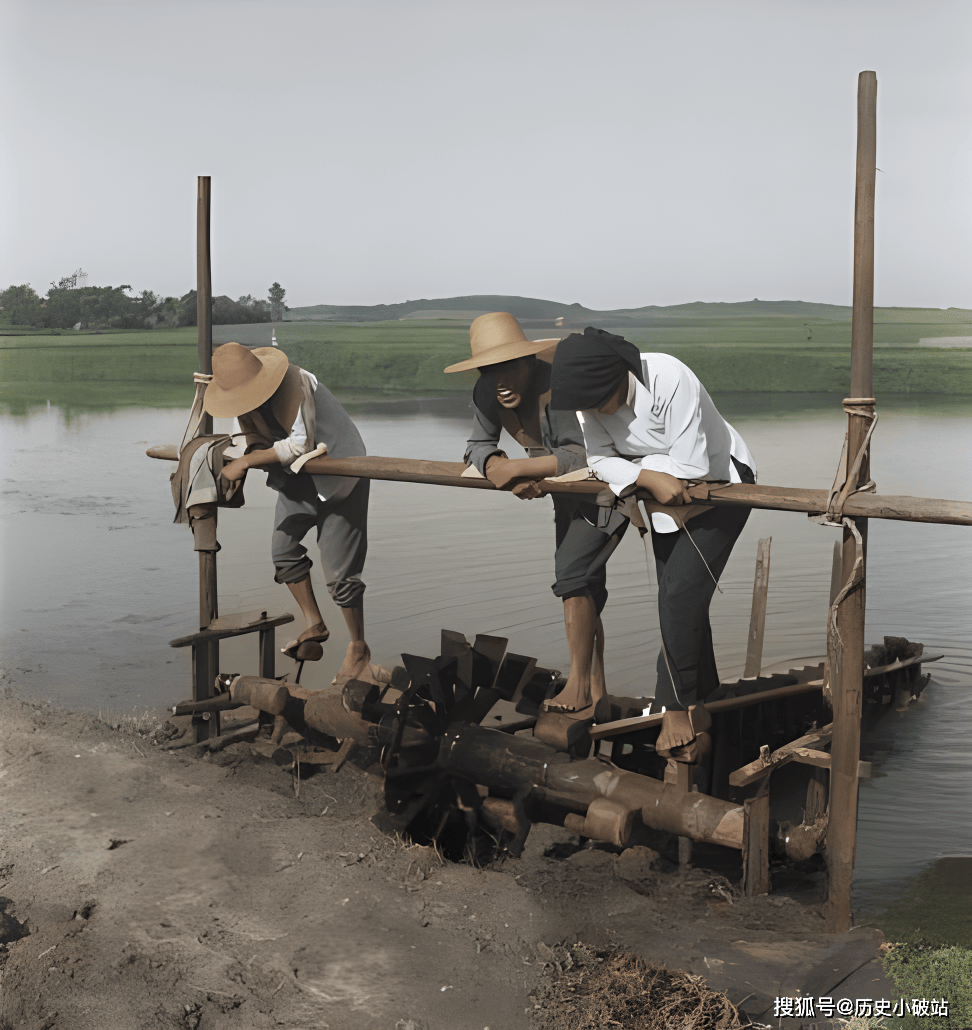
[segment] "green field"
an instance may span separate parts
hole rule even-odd
[[[710,391],[847,393],[849,389],[850,323],[839,308],[841,318],[754,314],[746,310],[722,317],[688,312],[642,319],[643,324],[613,328],[641,348],[670,352],[691,366]],[[6,326],[0,336],[0,398],[16,407],[39,398],[102,395],[116,403],[182,404],[197,365],[196,328],[157,331],[7,335],[18,330]],[[468,391],[477,373],[443,375],[442,368],[469,356],[468,322],[450,319],[397,321],[336,323],[294,321],[277,328],[277,339],[290,360],[316,373],[333,391],[395,395]],[[918,346],[919,339],[940,336],[972,336],[972,311],[917,309],[875,309],[875,394],[972,394],[972,350]],[[560,334],[552,326],[527,331],[536,338]],[[720,305],[704,305],[707,312]]]

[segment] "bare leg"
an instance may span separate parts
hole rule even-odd
[[[564,620],[571,665],[567,683],[559,693],[544,704],[548,710],[577,711],[589,707],[592,702],[592,689],[591,677],[596,628],[598,621],[593,600],[589,593],[564,599]]]
[[[364,618],[363,607],[346,607],[341,609],[351,638],[345,659],[335,678],[335,683],[341,683],[351,679],[357,679],[367,682],[374,682],[371,666],[371,652],[364,638]]]
[[[286,584],[300,607],[306,624],[306,628],[297,639],[299,643],[311,637],[320,640],[326,640],[329,634],[316,600],[309,575],[297,582]]]
[[[595,704],[606,694],[606,686],[604,664],[604,630],[601,618],[597,615],[595,625],[595,644],[592,664],[591,683],[591,693],[592,699]]]

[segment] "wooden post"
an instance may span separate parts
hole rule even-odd
[[[210,238],[211,180],[209,176],[199,176],[197,180],[197,325],[198,355],[200,372],[212,375],[212,303]],[[218,616],[216,550],[199,551],[199,628],[204,629]],[[194,647],[193,700],[200,701],[212,697],[219,664],[219,644],[215,640]],[[219,734],[218,713],[215,719],[194,721],[197,742]],[[205,413],[199,428],[200,435],[211,435],[213,431],[212,417]]]
[[[761,667],[767,603],[770,557],[771,538],[759,539],[754,584],[751,619],[747,644],[747,653],[743,677],[758,676]]]
[[[761,790],[756,797],[744,801],[744,822],[742,856],[743,862],[743,880],[744,894],[749,897],[770,893],[771,885],[769,871],[769,796],[767,791]]]
[[[259,632],[259,657],[260,677],[266,679],[275,679],[275,631],[272,626]]]
[[[842,568],[843,560],[841,542],[835,542],[833,553],[830,589],[828,607],[832,606],[842,586]]]
[[[846,932],[852,925],[850,899],[856,846],[865,613],[865,583],[862,570],[862,581],[845,599],[838,610],[837,625],[843,652],[838,663],[831,662],[835,677],[833,688],[834,717],[827,852],[829,874],[828,921],[831,932]],[[859,75],[855,216],[851,375],[851,395],[856,398],[871,398],[873,389],[873,271],[874,201],[876,170],[876,74],[866,70]],[[848,471],[862,444],[871,420],[862,415],[848,414]],[[845,583],[850,578],[856,557],[856,537],[845,526],[842,547],[842,576]],[[856,526],[866,549],[867,519],[856,518]],[[858,473],[858,483],[863,484],[870,478],[866,460]]]
[[[197,181],[197,232],[196,241],[197,271],[197,331],[199,371],[207,375],[212,375],[212,297],[210,244],[211,176],[198,176]],[[210,435],[212,431],[212,416],[204,414],[200,429],[200,435]]]

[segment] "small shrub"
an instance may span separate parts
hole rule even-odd
[[[966,1030],[972,1026],[972,951],[957,946],[935,947],[916,941],[894,946],[884,958],[884,970],[910,1005],[912,999],[945,999],[948,1003],[947,1016],[913,1015],[894,1020],[896,1029],[905,1030]]]

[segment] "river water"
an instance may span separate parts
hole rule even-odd
[[[146,445],[180,440],[188,413],[181,408],[109,405],[102,390],[89,406],[74,393],[69,407],[49,402],[0,407],[2,449],[0,651],[3,683],[24,695],[98,712],[156,709],[191,695],[189,649],[170,649],[166,642],[197,628],[197,567],[188,527],[171,524],[170,463],[146,458]],[[972,721],[972,538],[966,528],[870,521],[866,642],[894,633],[920,641],[946,659],[927,667],[933,677],[919,704],[888,714],[870,748],[875,777],[862,785],[856,884],[857,899],[876,903],[899,892],[902,882],[944,855],[972,855],[972,757],[967,740]],[[372,486],[365,602],[368,638],[377,661],[394,662],[402,651],[435,656],[441,628],[507,636],[512,650],[537,656],[541,664],[567,670],[560,602],[551,594],[553,531],[550,500],[521,502],[507,495],[376,481]],[[757,539],[773,536],[764,664],[822,653],[835,531],[797,514],[754,511],[735,550],[711,609],[719,670],[725,679],[743,671]],[[972,398],[894,397],[880,400],[872,472],[880,492],[972,500]],[[757,459],[762,483],[825,488],[832,482],[846,421],[838,398],[815,395],[714,395]],[[620,694],[651,694],[659,638],[653,591],[638,534],[630,532],[609,564],[606,665],[609,689]],[[245,508],[220,513],[219,593],[221,614],[258,609],[299,614],[286,589],[273,583],[268,540],[275,497],[261,473],[248,474]],[[471,413],[464,397],[428,400],[346,401],[371,454],[459,461]],[[327,599],[315,564],[316,587],[333,637],[322,662],[306,666],[303,681],[312,688],[324,687],[338,668],[347,639],[342,618]],[[226,671],[255,672],[256,638],[222,645],[220,667]],[[287,625],[278,630],[278,645],[291,638]]]

